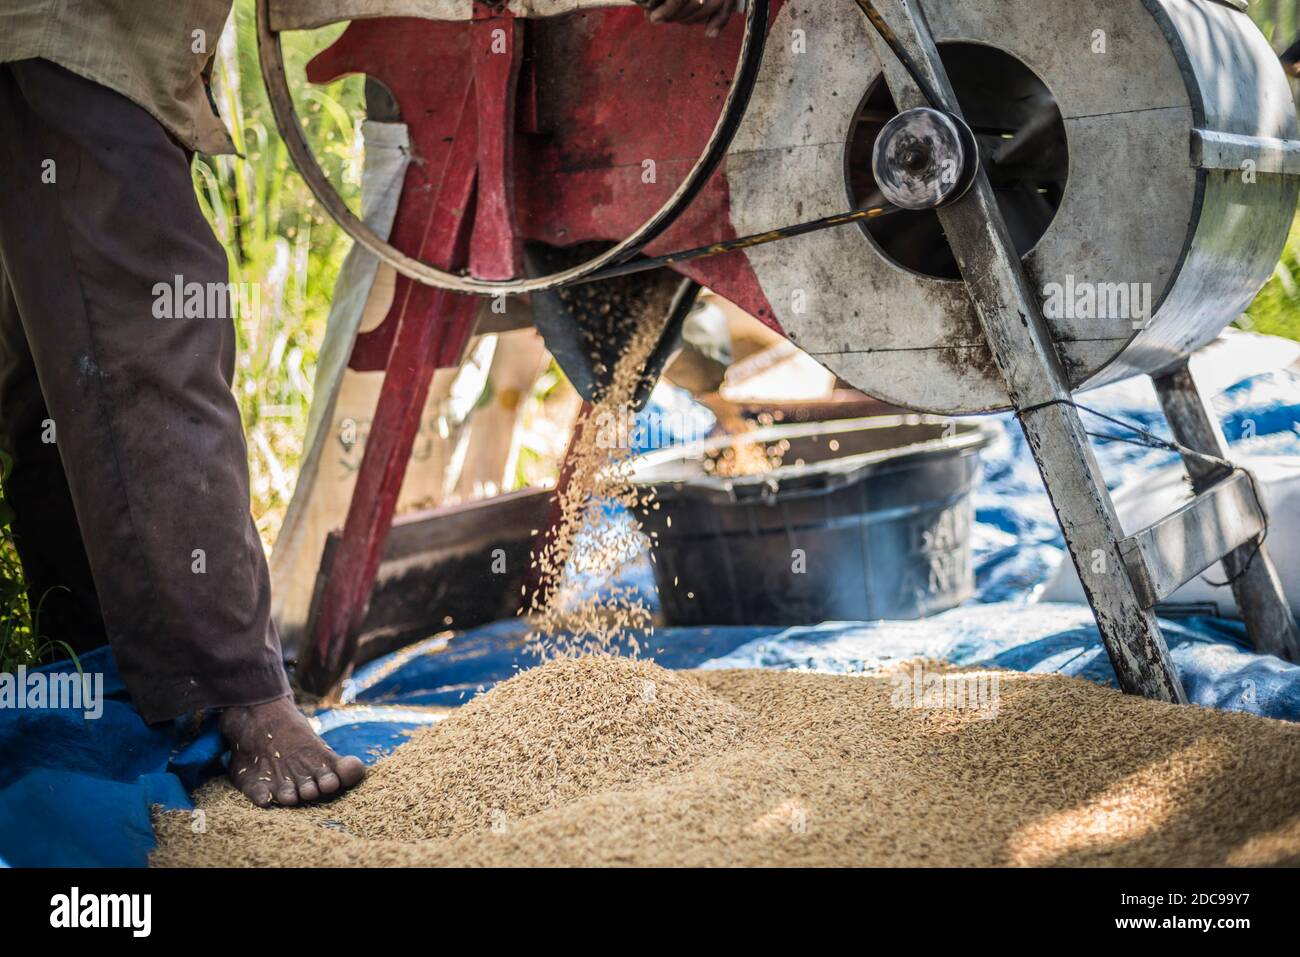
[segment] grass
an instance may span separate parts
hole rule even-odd
[[[48,640],[40,631],[40,607],[34,610],[30,607],[26,584],[12,535],[13,510],[3,497],[3,482],[7,479],[13,464],[11,456],[0,450],[0,672],[12,672],[21,666],[33,666],[55,657],[72,657],[79,673],[82,668],[71,648],[65,642]]]
[[[1300,217],[1294,224],[1285,249],[1271,279],[1237,323],[1239,327],[1264,334],[1300,340]]]
[[[253,512],[264,541],[270,546],[292,493],[311,399],[316,360],[338,271],[352,242],[320,210],[291,162],[276,129],[258,69],[253,0],[237,0],[232,27],[223,35],[214,72],[214,97],[241,156],[199,157],[194,164],[194,179],[201,206],[229,255],[231,282],[249,284],[258,291],[259,308],[238,320],[239,356],[235,387],[248,439]],[[322,167],[355,210],[360,192],[362,153],[359,129],[364,112],[364,80],[354,76],[323,87],[302,85],[297,106]],[[284,46],[288,76],[301,77],[305,63],[343,30],[342,25],[308,34],[286,34]]]
[[[33,627],[26,586],[13,540],[11,526],[14,517],[12,509],[0,492],[0,671],[11,671],[19,665],[35,663],[39,643]],[[7,478],[12,466],[12,457],[0,450],[0,483]]]

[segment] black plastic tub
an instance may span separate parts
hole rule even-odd
[[[979,477],[979,451],[996,434],[988,426],[911,415],[768,427],[747,434],[653,452],[634,463],[633,483],[656,490],[657,508],[645,508],[640,517],[651,539],[663,618],[668,625],[790,625],[837,621],[918,618],[953,607],[973,593],[970,553],[971,493]],[[757,475],[724,477],[708,474],[704,463],[735,443],[790,443],[779,468]]]

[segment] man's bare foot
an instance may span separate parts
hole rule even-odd
[[[219,728],[231,748],[229,772],[233,784],[260,808],[275,802],[285,806],[314,801],[354,786],[365,777],[365,766],[356,756],[340,757],[319,738],[304,715],[296,708],[290,696],[259,705],[224,708],[219,720]]]

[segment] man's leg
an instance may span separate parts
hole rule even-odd
[[[360,779],[361,763],[333,755],[292,705],[269,612],[269,575],[249,510],[247,460],[238,407],[231,392],[236,342],[234,324],[220,297],[203,296],[198,316],[163,318],[172,288],[211,290],[228,280],[225,255],[198,209],[184,152],[147,112],[120,95],[42,60],[0,65],[0,253],[51,418],[108,634],[123,679],[145,720],[158,721],[201,708],[227,708],[221,724],[235,749],[231,769],[237,784],[256,800],[294,803]]]
[[[0,264],[0,446],[12,459],[12,470],[4,483],[4,497],[14,512],[13,533],[28,588],[29,604],[36,618],[38,633],[45,639],[62,642],[79,655],[107,643],[107,636],[67,481],[56,444],[57,433],[41,392],[36,370],[4,269]]]

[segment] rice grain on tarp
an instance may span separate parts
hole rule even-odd
[[[553,661],[497,686],[381,761],[361,788],[318,807],[258,810],[221,780],[195,795],[204,815],[201,833],[188,813],[160,814],[154,865],[921,865],[928,866],[1077,865],[1170,866],[1300,864],[1300,726],[1244,714],[1148,701],[1068,677],[999,672],[996,717],[970,709],[899,707],[897,674],[846,676],[766,671],[669,672],[646,661],[597,656]]]

